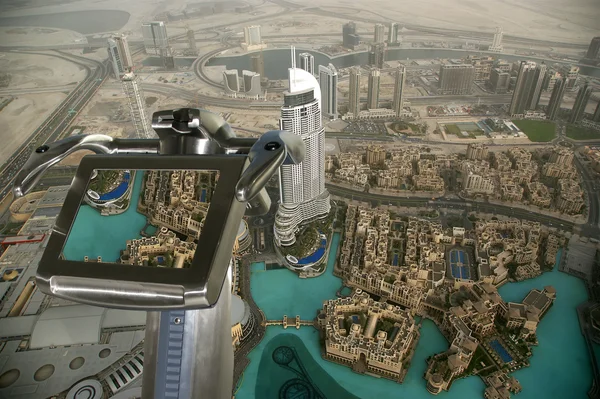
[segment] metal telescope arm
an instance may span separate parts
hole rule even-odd
[[[141,154],[146,153],[157,154],[159,147],[159,140],[135,139],[115,139],[107,135],[95,134],[74,136],[49,144],[38,147],[32,154],[16,177],[13,188],[13,193],[16,199],[26,194],[35,186],[47,169],[58,163],[71,154],[80,150],[90,150],[98,154]]]
[[[236,186],[236,199],[241,202],[250,201],[260,194],[268,181],[276,172],[279,167],[284,164],[299,164],[304,160],[305,154],[305,145],[300,137],[291,133],[283,131],[269,131],[259,138],[252,147],[248,155],[250,163],[241,176]]]

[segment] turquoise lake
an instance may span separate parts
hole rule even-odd
[[[127,240],[141,238],[140,231],[146,224],[146,217],[136,211],[144,175],[143,171],[138,171],[135,176],[134,185],[129,208],[124,213],[117,215],[103,216],[96,210],[90,206],[86,205],[81,206],[67,240],[63,253],[66,259],[80,261],[87,255],[91,260],[101,255],[104,262],[114,262],[120,257],[120,250],[125,248]]]
[[[531,289],[552,285],[557,289],[557,299],[540,324],[538,331],[539,347],[534,348],[530,366],[513,374],[522,384],[524,391],[515,397],[522,399],[561,398],[586,398],[592,375],[589,357],[580,331],[575,307],[587,299],[587,293],[581,280],[558,271],[556,267],[553,271],[531,280],[505,285],[498,290],[505,301],[520,302]],[[425,358],[448,349],[448,344],[433,322],[424,320],[421,330],[421,337],[408,374],[403,384],[357,374],[349,368],[323,360],[320,355],[318,332],[313,327],[292,328],[268,327],[264,339],[249,355],[251,362],[245,372],[236,397],[240,399],[258,398],[256,388],[260,362],[263,352],[273,338],[282,334],[292,334],[300,338],[304,347],[296,349],[301,356],[310,356],[318,366],[350,393],[364,399],[379,399],[426,398],[431,396],[426,390],[422,377],[426,367]],[[265,270],[265,263],[256,263],[251,266],[251,289],[253,297],[268,319],[281,319],[284,314],[293,317],[300,315],[301,319],[314,319],[324,300],[335,298],[342,281],[333,275],[334,257],[340,242],[340,235],[335,233],[332,240],[327,270],[321,277],[300,280],[297,275],[286,269]],[[132,206],[122,215],[104,216],[85,204],[80,209],[64,250],[66,259],[83,260],[84,255],[93,258],[100,256],[106,261],[115,261],[128,239],[139,238],[147,219]],[[441,393],[438,397],[450,399],[481,398],[485,384],[476,376],[454,382],[450,392]],[[136,173],[131,204],[137,204],[142,183],[143,173]]]
[[[522,399],[557,398],[585,398],[591,383],[591,368],[583,337],[580,332],[575,307],[588,298],[583,282],[576,278],[559,272],[556,267],[553,272],[546,273],[538,278],[519,283],[505,284],[499,291],[505,301],[521,302],[527,293],[533,288],[541,289],[548,284],[557,289],[557,300],[541,322],[537,332],[540,346],[533,349],[531,367],[517,371],[514,375],[522,384],[524,390],[516,397]],[[313,359],[304,359],[307,363],[313,361],[350,393],[364,399],[379,398],[408,399],[433,397],[426,390],[426,382],[422,377],[426,369],[426,357],[447,350],[449,345],[433,322],[424,319],[421,331],[421,337],[408,374],[403,384],[357,374],[349,368],[323,360],[320,355],[318,331],[311,327],[303,327],[299,330],[274,326],[268,327],[264,339],[249,355],[250,362],[235,397],[241,399],[258,398],[257,383],[260,373],[259,366],[263,352],[273,338],[291,334],[300,338],[306,349],[298,352]],[[300,315],[302,319],[313,319],[324,300],[335,298],[335,294],[341,285],[341,280],[333,275],[334,256],[330,256],[326,273],[321,276],[311,279],[300,279],[288,269],[265,270],[265,264],[261,262],[251,265],[251,289],[254,299],[268,319],[281,319],[284,314],[293,317]],[[450,399],[483,398],[484,383],[477,376],[455,381],[450,391],[441,393],[438,397]],[[341,236],[336,233],[333,238],[330,253],[335,255]]]

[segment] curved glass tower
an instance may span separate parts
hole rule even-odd
[[[281,246],[288,246],[295,243],[295,236],[301,224],[327,215],[331,207],[329,194],[325,187],[324,160],[325,162],[324,143],[325,137],[321,117],[321,92],[319,84],[314,76],[307,71],[295,67],[295,60],[289,71],[289,91],[284,94],[284,104],[281,110],[280,129],[301,136],[306,146],[306,155],[304,161],[297,165],[283,165],[280,169],[280,202],[275,222],[275,239],[277,244]]]

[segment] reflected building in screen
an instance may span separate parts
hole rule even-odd
[[[276,216],[274,232],[277,245],[284,246],[293,245],[296,240],[295,236],[301,224],[326,216],[329,212],[331,207],[329,194],[325,187],[325,172],[324,168],[325,160],[324,146],[325,136],[321,118],[321,90],[317,79],[307,71],[296,67],[294,50],[292,50],[292,66],[289,70],[289,91],[284,93],[284,104],[281,110],[280,129],[301,136],[306,146],[306,153],[304,161],[297,165],[281,165],[279,176],[280,190],[280,203]]]

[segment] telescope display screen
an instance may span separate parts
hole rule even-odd
[[[146,267],[184,269],[191,266],[196,249],[219,178],[219,170],[181,170],[93,169],[61,253],[62,258],[69,261],[112,263]]]

